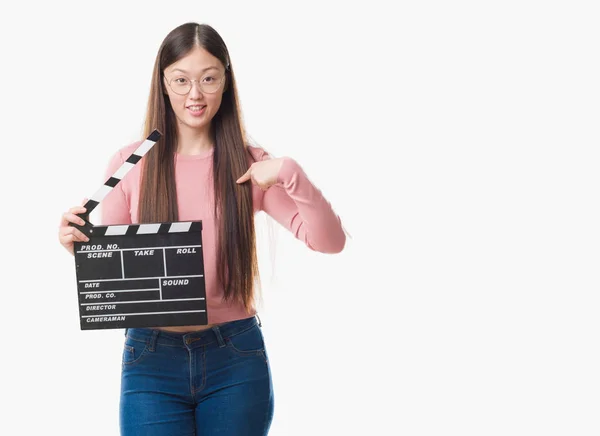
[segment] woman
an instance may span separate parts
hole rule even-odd
[[[102,201],[102,225],[202,220],[208,325],[127,329],[123,355],[120,409],[121,435],[266,435],[273,417],[273,393],[268,360],[254,305],[254,285],[258,278],[253,215],[262,209],[313,250],[325,253],[340,253],[346,242],[340,220],[328,202],[292,158],[271,158],[265,150],[247,143],[242,125],[233,69],[226,45],[218,33],[207,24],[187,23],[172,30],[163,41],[155,61],[146,117],[144,139],[154,128],[163,133],[161,139]],[[77,205],[63,215],[59,232],[59,240],[72,254],[74,241],[88,241],[87,237],[69,223],[82,224],[78,215],[86,210]],[[106,173],[108,179],[139,145],[140,141],[122,148],[113,156]]]

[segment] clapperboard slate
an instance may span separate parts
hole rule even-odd
[[[72,224],[88,236],[89,242],[76,242],[74,246],[81,330],[192,325],[206,325],[207,320],[201,221],[124,225],[94,226],[89,221],[89,214],[158,140],[161,135],[155,130],[132,154],[126,161],[93,197],[85,203],[86,213],[81,216],[87,224],[83,226]]]

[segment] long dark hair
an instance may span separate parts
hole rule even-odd
[[[222,62],[225,69],[225,87],[220,108],[211,121],[214,146],[213,165],[215,208],[214,212],[217,232],[217,278],[224,288],[224,299],[243,303],[248,311],[252,306],[254,294],[254,282],[259,279],[251,186],[249,182],[238,186],[236,179],[248,170],[247,142],[242,124],[234,74],[227,47],[219,34],[208,24],[186,23],[172,30],[162,42],[155,60],[144,128],[144,138],[156,128],[163,134],[158,143],[144,156],[138,213],[140,223],[170,222],[178,221],[178,213],[175,183],[176,119],[163,85],[163,70],[183,57],[195,47],[200,46]]]

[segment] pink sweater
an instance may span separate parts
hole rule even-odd
[[[324,253],[339,253],[345,245],[345,236],[340,219],[317,187],[313,185],[301,167],[292,159],[286,157],[278,175],[278,183],[265,191],[252,184],[253,201],[255,213],[262,210],[290,231],[310,249]],[[242,305],[223,302],[223,288],[216,279],[216,253],[215,222],[213,218],[214,202],[212,167],[213,150],[201,155],[186,155],[176,154],[176,167],[175,172],[179,220],[184,221],[202,220],[203,228],[202,232],[208,319],[209,324],[220,323],[245,318],[254,314],[255,310],[248,314]],[[101,225],[136,224],[138,219],[137,211],[140,191],[139,184],[142,166],[141,162],[128,172],[118,185],[101,202]],[[112,158],[106,172],[106,179],[113,174],[139,145],[141,141],[121,148]],[[250,146],[248,150],[248,163],[271,158],[263,148]]]

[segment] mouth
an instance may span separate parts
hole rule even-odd
[[[206,107],[206,105],[191,105],[193,106],[188,106],[187,109],[193,116],[198,116],[202,115],[205,111]]]

